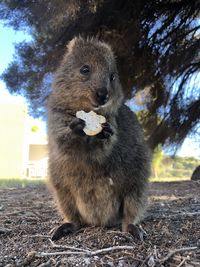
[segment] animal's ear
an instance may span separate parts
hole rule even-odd
[[[76,37],[72,39],[67,45],[67,49],[69,53],[71,53],[73,49],[74,48],[78,38]]]

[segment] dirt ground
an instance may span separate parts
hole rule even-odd
[[[122,267],[130,266],[134,267],[175,266],[179,267],[184,266],[190,267],[195,266],[200,266],[200,182],[188,181],[186,182],[162,183],[152,183],[150,187],[149,207],[145,218],[141,225],[147,235],[144,241],[140,241],[129,234],[120,232],[120,229],[105,229],[97,227],[92,227],[81,229],[78,233],[69,235],[53,244],[50,240],[52,230],[60,224],[62,220],[56,211],[51,195],[44,185],[21,188],[12,188],[0,187],[0,266],[6,267],[17,266],[38,266],[42,267],[53,266],[115,266]]]

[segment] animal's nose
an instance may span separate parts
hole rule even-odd
[[[101,87],[103,88],[99,88],[96,92],[97,100],[100,105],[101,105],[105,104],[108,100],[108,91],[106,87]]]

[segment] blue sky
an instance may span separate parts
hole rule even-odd
[[[0,74],[4,71],[10,62],[11,62],[15,52],[14,48],[14,44],[20,42],[24,40],[31,40],[31,36],[24,32],[20,31],[15,32],[12,28],[7,27],[3,26],[0,22]],[[191,138],[187,138],[184,143],[182,147],[178,153],[178,155],[183,156],[194,156],[200,158],[200,145],[192,139]],[[16,103],[21,102],[26,103],[26,101],[23,97],[19,96],[14,96],[10,95],[8,91],[6,90],[6,86],[4,82],[0,79],[0,106],[2,102],[4,103],[8,102],[9,103]],[[29,119],[33,121],[33,125],[37,124],[44,132],[46,127],[45,126],[44,122],[31,118]]]
[[[31,39],[29,35],[25,33],[20,31],[16,32],[10,28],[6,27],[5,28],[1,22],[0,25],[0,75],[1,75],[11,61],[13,57],[15,51],[14,48],[14,43],[16,43],[20,42],[24,40],[29,40]],[[5,83],[1,80],[0,81],[0,101],[16,102],[21,101],[21,102],[25,102],[25,101],[22,97],[18,96],[11,96],[6,89],[6,87]]]

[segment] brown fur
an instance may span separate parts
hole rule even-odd
[[[66,53],[60,66],[55,75],[52,93],[49,98],[48,105],[49,158],[49,164],[50,182],[60,210],[66,221],[78,225],[95,225],[110,226],[122,223],[123,231],[127,230],[128,224],[136,224],[140,218],[146,206],[147,192],[147,181],[150,172],[149,153],[144,143],[143,134],[135,115],[128,107],[123,104],[123,95],[112,50],[108,45],[95,39],[85,40],[81,38],[75,38],[69,44]],[[93,110],[97,113],[105,116],[110,134],[109,138],[97,136],[91,137],[82,134],[78,134],[71,128],[72,122],[80,126],[74,114],[80,110],[88,111]],[[109,94],[109,99],[107,103],[99,106],[96,99],[97,88],[107,87]],[[88,76],[82,75],[79,69],[85,64],[90,66],[91,70]],[[110,81],[111,73],[115,73],[115,81]]]

